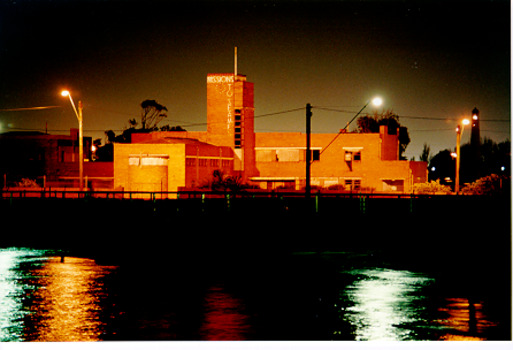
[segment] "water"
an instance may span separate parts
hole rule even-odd
[[[454,270],[407,269],[404,264],[372,252],[300,252],[284,254],[255,254],[218,257],[193,251],[175,260],[158,259],[154,261],[140,258],[134,253],[130,262],[117,265],[101,264],[87,257],[66,257],[63,264],[58,254],[50,250],[23,248],[2,248],[0,252],[0,341],[86,341],[109,340],[431,340],[510,340],[510,294],[501,292],[509,282],[489,278],[490,273],[474,273],[460,277],[453,275]]]

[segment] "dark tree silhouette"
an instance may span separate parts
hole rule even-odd
[[[142,130],[158,130],[157,125],[162,119],[167,117],[167,108],[154,100],[144,100],[141,104],[142,111],[141,118]]]

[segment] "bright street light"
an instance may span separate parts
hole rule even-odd
[[[78,103],[78,112],[75,106],[74,102],[69,91],[64,89],[61,93],[61,96],[65,97],[69,97],[70,102],[75,113],[79,124],[79,154],[79,187],[80,191],[83,191],[83,126],[82,107],[82,103],[80,100]]]
[[[383,99],[380,97],[376,97],[371,100],[373,101],[371,101],[374,106],[378,107],[382,105],[383,103]]]

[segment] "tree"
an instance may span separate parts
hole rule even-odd
[[[430,148],[425,142],[423,148],[421,155],[420,156],[420,161],[429,162],[430,160]]]
[[[96,153],[97,161],[113,161],[113,142],[115,142],[116,138],[116,137],[115,133],[111,130],[107,130],[109,131],[105,131],[106,138],[107,138],[105,146],[101,146],[101,140],[99,140],[100,142],[96,144],[97,148]]]
[[[439,180],[444,185],[448,183],[447,179],[450,179],[450,183],[454,180],[455,174],[455,162],[451,155],[451,151],[448,149],[441,151],[431,158],[429,165],[429,180]]]
[[[132,138],[132,134],[137,133],[145,133],[158,130],[163,131],[187,131],[180,126],[175,126],[165,125],[159,128],[157,125],[162,119],[167,117],[167,108],[154,100],[144,100],[141,104],[142,111],[141,112],[141,128],[136,128],[139,124],[135,118],[129,119],[127,128],[125,128],[121,134],[116,136],[112,129],[105,132],[108,140],[107,144],[101,148],[103,148],[108,147],[100,152],[100,153],[109,151],[109,153],[105,153],[109,159],[111,153],[108,146],[112,143],[130,143]],[[112,145],[110,145],[111,149]]]
[[[476,180],[475,182],[467,184],[463,189],[463,193],[469,194],[480,195],[490,195],[509,194],[511,186],[511,177],[503,175],[492,174]]]
[[[479,178],[494,174],[508,176],[510,176],[511,169],[510,168],[511,160],[510,141],[506,140],[498,144],[489,138],[485,138],[479,149],[480,158],[476,159],[473,155],[473,151],[469,142],[461,146],[460,154],[461,158],[460,175],[460,183],[464,184],[474,182]],[[429,169],[430,168],[429,178],[432,180],[440,179],[443,184],[445,178],[450,178],[454,181],[455,173],[455,161],[451,156],[451,151],[447,149],[440,152],[430,159]],[[477,168],[480,172],[475,172]]]
[[[162,119],[167,117],[166,111],[168,111],[166,107],[160,104],[154,100],[144,100],[141,104],[142,111],[141,114],[141,118],[142,130],[157,130],[157,125]]]
[[[390,110],[385,111],[380,114],[376,112],[372,116],[368,114],[360,117],[357,120],[357,127],[356,131],[359,133],[379,133],[379,129],[381,125],[387,125],[389,134],[398,134],[399,144],[399,159],[406,159],[403,155],[407,147],[411,140],[410,139],[407,127],[401,126],[399,122],[399,116]]]

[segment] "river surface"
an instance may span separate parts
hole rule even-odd
[[[511,280],[499,280],[486,271],[459,274],[457,269],[446,268],[443,272],[426,269],[410,269],[374,252],[300,252],[269,255],[254,253],[248,256],[242,255],[219,257],[191,252],[178,259],[159,258],[153,262],[147,255],[139,260],[135,252],[129,264],[101,263],[87,257],[66,256],[63,262],[58,252],[41,249],[12,247],[0,249],[0,341],[78,341],[123,340],[353,340],[361,341],[392,340],[511,340],[511,295],[506,289]]]

